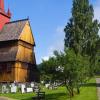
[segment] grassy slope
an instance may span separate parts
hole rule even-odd
[[[96,90],[96,86],[95,81],[93,78],[92,81],[91,79],[87,86],[85,86],[81,88],[81,92],[80,95],[76,95],[73,99],[72,97],[72,100],[97,100]],[[67,94],[66,93],[66,89],[63,87],[58,88],[60,89],[54,90],[49,90],[45,89],[44,91],[46,92],[46,100],[69,100]],[[25,94],[16,93],[18,94],[1,94],[1,96],[5,96],[19,100],[33,100],[31,98],[36,94],[31,93]]]

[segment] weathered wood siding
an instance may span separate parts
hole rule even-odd
[[[15,80],[18,82],[27,82],[28,77],[28,73],[27,66],[28,68],[27,64],[22,63],[20,62],[16,62],[15,65]]]
[[[10,64],[11,70],[8,70],[7,72],[7,67],[9,66],[4,66],[6,67],[2,66],[2,64],[0,64],[0,67],[5,67],[0,70],[0,82],[14,82],[15,78],[15,67],[14,63],[6,63],[6,65]]]
[[[19,60],[19,58],[21,62],[22,61],[35,64],[35,62],[36,64],[34,51],[33,48],[34,50],[33,46],[35,43],[34,44],[34,39],[32,33],[29,23],[30,22],[27,22],[24,28],[23,29],[23,30],[19,38],[18,47],[18,51],[16,56],[16,60]]]
[[[6,46],[2,47],[0,51],[6,53],[4,52],[9,53],[7,52],[11,51],[11,55],[14,51],[14,54],[12,54],[16,56],[14,56],[15,58],[13,62],[12,59],[10,63],[9,61],[8,64],[11,63],[11,72],[8,73],[7,71],[2,71],[2,73],[0,73],[0,82],[15,82],[13,81],[20,82],[25,82],[30,81],[36,79],[36,75],[39,75],[35,73],[37,73],[36,66],[36,62],[34,50],[34,46],[35,44],[33,36],[29,22],[27,21],[20,36],[19,35],[19,40],[11,43],[8,46]],[[10,45],[11,44],[11,47]]]
[[[18,51],[16,56],[16,60],[20,61],[18,60],[25,62],[34,64],[35,62],[34,54],[33,49],[30,49],[23,46],[22,45],[18,45]]]

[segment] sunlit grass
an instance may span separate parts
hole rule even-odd
[[[73,100],[97,100],[97,96],[96,87],[95,79],[94,78],[90,80],[87,84],[88,85],[86,85],[82,87],[81,86],[80,93],[79,95],[75,95],[72,99]],[[67,92],[65,87],[59,87],[58,89],[54,90],[49,90],[45,88],[44,89],[43,91],[47,92],[46,93],[46,100],[70,100]],[[4,96],[15,99],[20,100],[32,100],[32,97],[36,95],[34,93],[30,93],[26,94],[16,93],[18,94],[0,94],[0,96]]]

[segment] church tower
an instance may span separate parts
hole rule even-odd
[[[5,24],[5,23],[10,22],[11,16],[11,14],[9,9],[8,7],[8,11],[6,12],[5,13],[4,4],[4,0],[0,0],[0,30],[2,30],[2,29]]]

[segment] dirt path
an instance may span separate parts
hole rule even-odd
[[[100,78],[96,78],[97,88],[97,90],[98,100],[100,100]]]
[[[6,97],[0,97],[0,100],[13,100],[15,99],[11,99]]]

